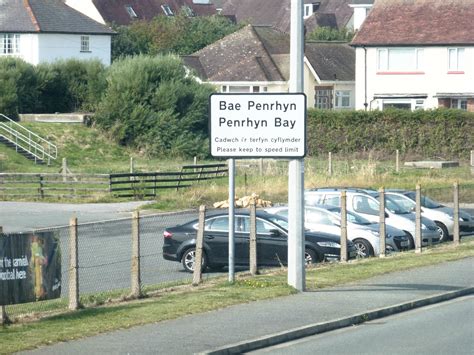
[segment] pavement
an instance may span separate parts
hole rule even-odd
[[[378,276],[359,282],[342,286],[301,293],[289,296],[237,305],[201,314],[190,315],[174,320],[145,325],[45,347],[23,353],[34,354],[192,354],[196,353],[209,354],[219,354],[242,353],[268,346],[331,330],[354,325],[393,314],[463,296],[474,293],[474,257],[451,262]],[[420,341],[422,341],[422,331],[420,331]]]

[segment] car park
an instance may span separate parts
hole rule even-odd
[[[347,211],[347,238],[353,242],[357,251],[357,257],[363,258],[380,254],[379,224],[371,222],[353,212]],[[320,206],[305,206],[305,228],[311,231],[331,233],[341,236],[341,213],[339,207],[322,205]],[[408,249],[410,245],[409,239],[405,232],[394,227],[386,226],[386,253],[390,253]],[[284,217],[288,216],[288,206],[276,206],[264,209],[266,212],[273,213]]]
[[[379,199],[379,195],[377,191],[352,188],[318,188],[316,189],[306,190],[304,195],[305,201],[305,205],[314,206],[319,204],[330,205],[340,207],[341,192],[346,190],[347,206],[347,210],[358,214],[373,222],[379,222],[379,212],[380,206]],[[401,229],[406,232],[410,240],[410,247],[414,247],[414,238],[416,230],[416,217],[414,213],[398,205],[391,198],[385,197],[385,221],[386,225]],[[440,237],[436,224],[428,218],[422,217],[421,223],[422,245],[426,245],[439,242]]]
[[[256,216],[257,246],[257,265],[262,266],[278,266],[287,264],[288,236],[287,219],[261,211],[257,211]],[[228,249],[229,217],[227,213],[220,213],[206,217],[204,226],[203,259],[202,268],[218,269],[228,265]],[[193,272],[194,268],[198,220],[193,220],[187,223],[165,229],[164,233],[163,256],[166,260],[181,262],[185,271]],[[304,255],[306,264],[340,259],[340,249],[339,236],[323,233],[305,232],[305,250]],[[248,212],[235,212],[234,249],[234,259],[235,265],[249,266],[250,217]],[[348,242],[348,258],[356,258],[356,252],[353,242]]]
[[[422,195],[420,197],[422,215],[434,221],[438,227],[439,232],[441,237],[440,241],[445,241],[452,239],[454,232],[454,209],[437,202],[426,196]],[[416,205],[416,191],[411,191],[390,189],[385,192],[392,196],[400,204],[404,204],[408,208],[414,208]],[[460,209],[459,212],[459,229],[461,234],[469,234],[474,232],[474,217],[470,215],[467,211]]]

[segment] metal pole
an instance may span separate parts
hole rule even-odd
[[[234,221],[235,217],[235,212],[234,208],[235,204],[235,159],[231,158],[233,159],[229,159],[229,208],[228,212],[229,218],[229,229],[228,262],[228,281],[232,284],[235,280],[234,256],[235,248],[234,233],[235,225]]]
[[[386,255],[386,238],[385,240],[386,235],[385,212],[385,190],[382,186],[379,190],[379,195],[380,197],[379,201],[380,205],[379,214],[379,257],[384,258]]]
[[[304,163],[303,159],[295,159],[290,161],[288,171],[288,202],[289,208],[288,249],[288,284],[300,291],[304,291],[305,287],[304,241],[304,197],[303,193],[304,189]],[[303,19],[303,0],[291,0],[291,22],[290,45],[290,71],[289,92],[298,93],[304,92],[303,79],[304,40]]]
[[[343,262],[347,262],[347,255],[348,257],[347,248],[347,200],[346,191],[342,191],[341,194],[341,225],[340,248],[341,246],[340,253],[340,261]]]
[[[454,187],[453,191],[454,203],[454,214],[453,219],[454,217],[454,225],[453,242],[455,245],[459,245],[460,241],[459,217],[459,187],[457,182],[455,182],[453,187]]]
[[[6,312],[6,308],[5,305],[0,305],[0,325],[2,325],[10,323],[9,317],[8,316]],[[0,226],[0,234],[3,234],[3,228],[4,227]]]
[[[418,183],[416,186],[416,207],[415,205],[416,211],[416,215],[415,246],[415,253],[421,253],[422,251],[422,245],[421,224],[421,187]]]

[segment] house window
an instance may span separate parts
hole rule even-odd
[[[377,67],[378,71],[397,72],[409,72],[420,71],[423,67],[423,49],[411,48],[382,48],[377,50]]]
[[[448,48],[448,71],[454,71],[458,72],[464,70],[464,48]]]
[[[90,40],[89,36],[81,36],[81,52],[90,52]]]
[[[341,90],[335,92],[335,107],[338,108],[349,108],[350,106],[350,100],[351,92],[348,90]]]
[[[316,89],[315,106],[316,108],[321,109],[331,109],[332,107],[332,95],[333,91],[332,88],[327,88],[321,87]]]
[[[20,52],[20,35],[18,34],[3,34],[1,35],[0,36],[0,54],[19,54]]]
[[[226,93],[252,93],[267,92],[267,87],[265,86],[235,86],[223,85],[221,88],[221,92]]]
[[[423,99],[413,99],[408,98],[404,99],[386,99],[382,100],[382,109],[389,109],[389,108],[409,110],[417,110],[424,109],[425,100]]]
[[[450,107],[454,109],[467,110],[467,99],[451,99],[451,103]]]
[[[129,5],[126,5],[125,8],[127,12],[131,18],[138,18],[137,14],[136,13],[133,8]]]
[[[174,14],[169,5],[165,4],[160,6],[162,7],[162,8],[166,16],[174,16]]]

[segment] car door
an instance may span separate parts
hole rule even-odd
[[[287,263],[287,234],[283,229],[268,221],[267,221],[258,217],[256,219],[257,243],[257,261],[258,265],[278,265]],[[245,220],[244,227],[246,232],[250,232],[250,219],[248,216]]]

